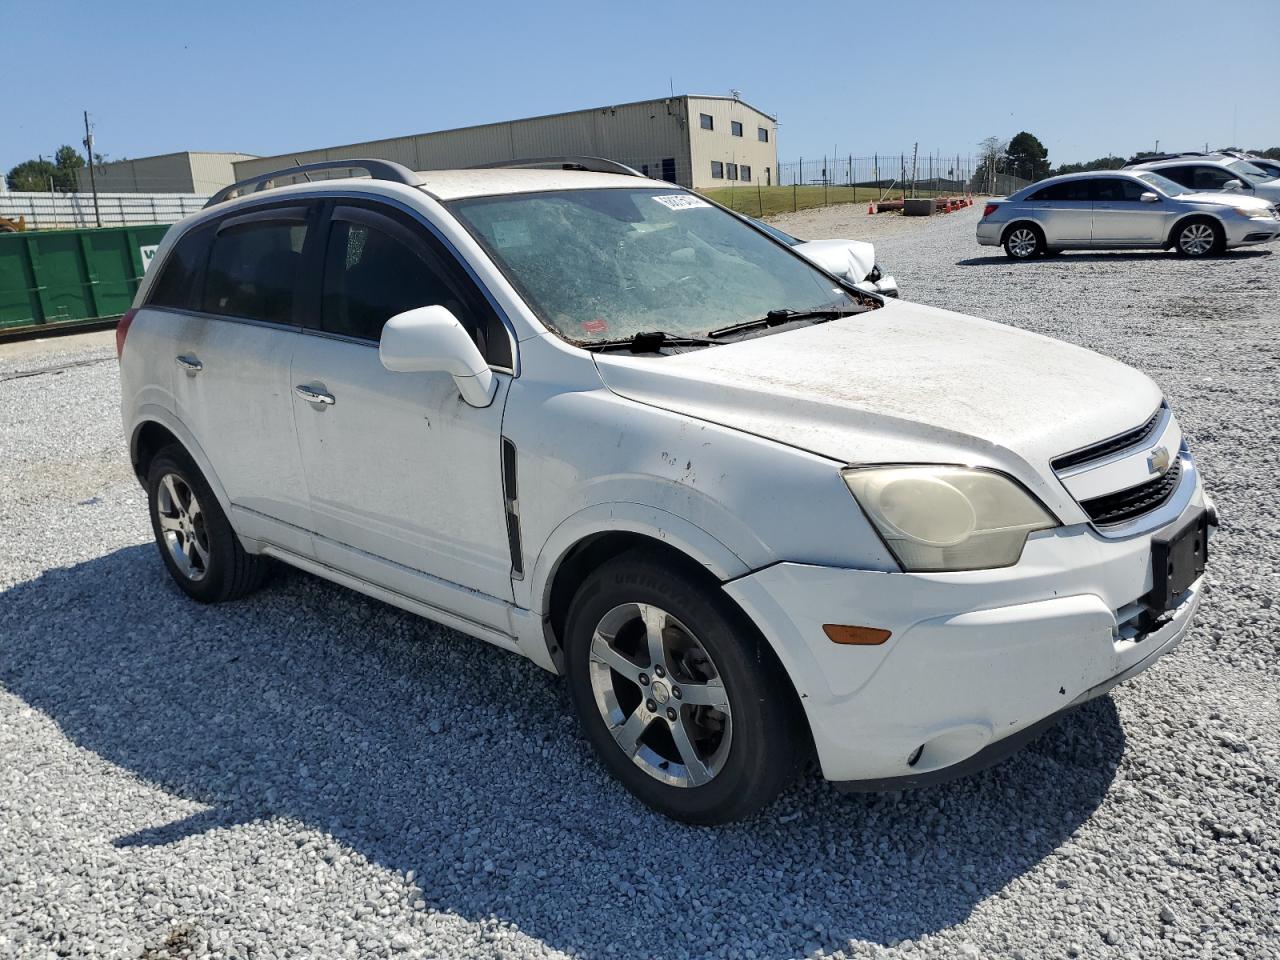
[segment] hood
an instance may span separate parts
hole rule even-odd
[[[1179,196],[1173,199],[1192,203],[1222,205],[1235,207],[1267,209],[1271,205],[1267,200],[1253,194],[1241,192],[1226,193],[1222,192],[1198,192]]]
[[[637,401],[750,433],[845,463],[930,462],[986,464],[1016,474],[1053,506],[1062,495],[1049,467],[1051,458],[1142,425],[1160,405],[1161,391],[1143,373],[1091,351],[1008,326],[916,304],[890,301],[877,310],[843,319],[667,357],[597,354],[596,362],[604,383],[612,392]]]
[[[846,278],[855,283],[863,281],[871,271],[875,263],[874,245],[868,242],[839,239],[828,239],[802,242],[794,246],[795,251],[833,275]]]

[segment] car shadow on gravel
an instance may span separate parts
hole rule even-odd
[[[959,782],[911,792],[843,797],[811,773],[756,819],[718,829],[683,827],[648,812],[605,774],[578,733],[564,685],[529,662],[303,574],[282,570],[262,592],[243,602],[205,608],[183,598],[166,576],[149,543],[54,571],[0,594],[0,684],[54,720],[72,742],[175,794],[211,808],[183,820],[115,837],[118,847],[177,843],[211,829],[279,817],[300,820],[386,868],[416,872],[405,897],[476,921],[497,916],[556,949],[587,957],[776,956],[836,950],[855,938],[886,944],[929,934],[964,920],[982,898],[999,895],[1051,855],[1099,806],[1115,774],[1126,740],[1110,697],[1084,705],[1002,766]]]
[[[1101,263],[1131,261],[1150,261],[1154,258],[1160,258],[1161,262],[1180,263],[1196,269],[1203,269],[1203,261],[1178,256],[1171,252],[1155,250],[1109,252],[1065,251],[1051,256],[1023,261],[1016,261],[1002,254],[969,258],[957,261],[957,266],[980,266],[1015,265],[1023,268],[1037,264],[1050,264],[1064,261]],[[1227,261],[1255,259],[1272,256],[1272,251],[1255,249],[1233,249],[1214,259]]]

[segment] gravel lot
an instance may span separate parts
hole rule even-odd
[[[1280,255],[1255,250],[1200,264],[1160,254],[1077,254],[1017,265],[973,243],[974,209],[921,223],[844,207],[786,216],[778,223],[802,236],[871,237],[908,298],[1035,329],[1117,356],[1155,376],[1178,412],[1224,518],[1197,627],[1180,649],[1146,674],[1076,712],[1004,765],[964,781],[916,792],[842,798],[812,774],[756,820],[717,830],[677,826],[648,812],[603,773],[577,730],[563,685],[530,663],[300,573],[281,572],[261,594],[237,604],[201,609],[171,585],[150,542],[143,497],[126,467],[110,333],[0,348],[0,956],[447,957],[1023,957],[1280,957],[1280,545],[1280,437]]]

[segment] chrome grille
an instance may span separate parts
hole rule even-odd
[[[1168,500],[1177,488],[1182,475],[1182,460],[1177,458],[1164,474],[1138,486],[1082,501],[1080,505],[1096,525],[1103,526],[1123,523],[1137,518],[1155,509]]]
[[[1162,403],[1149,420],[1139,427],[1108,439],[1057,457],[1051,461],[1052,468],[1059,472],[1073,467],[1103,459],[1113,454],[1145,442],[1154,434],[1161,422],[1167,406]]]

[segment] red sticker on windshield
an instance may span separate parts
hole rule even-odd
[[[606,332],[608,328],[606,321],[601,318],[595,318],[581,324],[583,331],[594,334]]]

